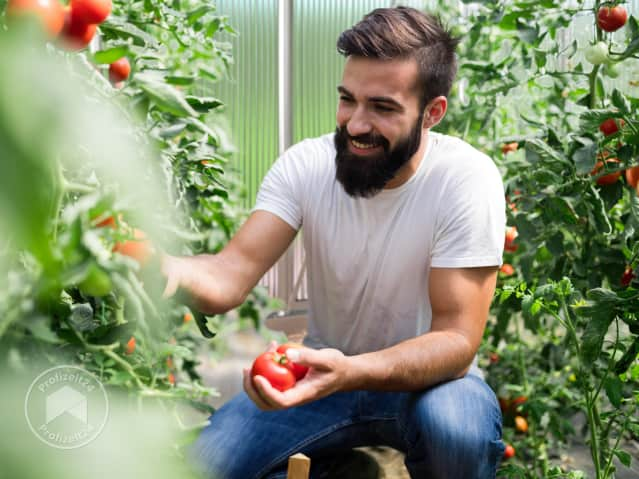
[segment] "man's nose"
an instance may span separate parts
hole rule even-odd
[[[364,111],[360,108],[356,109],[348,120],[347,125],[347,131],[350,136],[355,137],[361,135],[370,133],[372,129],[371,123],[368,117]]]

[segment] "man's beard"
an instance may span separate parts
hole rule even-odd
[[[419,148],[421,140],[423,115],[420,115],[415,125],[407,137],[400,140],[396,146],[391,150],[388,140],[383,136],[373,133],[351,137],[347,132],[345,126],[337,127],[334,137],[334,142],[336,150],[336,178],[350,196],[368,198],[373,196],[380,192],[389,181],[393,179],[400,168],[406,164]],[[383,146],[383,151],[378,153],[364,156],[353,154],[348,147],[349,139],[363,143]]]

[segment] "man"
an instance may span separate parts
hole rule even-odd
[[[461,140],[430,132],[446,113],[448,95],[456,71],[455,48],[457,43],[435,18],[409,8],[377,9],[339,37],[337,50],[347,58],[339,91],[336,133],[295,144],[275,163],[264,180],[252,215],[220,254],[186,258],[166,257],[163,265],[169,296],[179,287],[189,292],[196,306],[206,313],[220,313],[239,305],[262,276],[285,251],[302,225],[309,272],[310,310],[308,332],[297,361],[310,367],[308,375],[291,389],[280,393],[261,376],[252,379],[244,370],[244,391],[215,413],[192,450],[194,458],[211,477],[238,478],[284,477],[287,457],[300,451],[312,457],[312,477],[318,477],[325,457],[348,448],[385,444],[404,452],[407,469],[413,478],[493,478],[504,448],[501,439],[501,415],[494,395],[472,363],[481,341],[501,259],[505,226],[504,194],[500,174],[491,160]]]

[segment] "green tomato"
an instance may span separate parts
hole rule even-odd
[[[618,77],[620,73],[616,63],[612,62],[610,63],[606,63],[604,70],[604,72],[608,77],[613,78],[613,79]]]
[[[88,269],[84,278],[78,285],[81,292],[86,295],[96,297],[101,297],[106,295],[112,291],[112,282],[109,275],[95,264],[91,264]]]
[[[585,59],[590,63],[594,65],[598,65],[606,63],[609,59],[608,50],[608,45],[604,42],[597,42],[597,43],[586,48],[584,55]]]

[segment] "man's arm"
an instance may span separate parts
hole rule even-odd
[[[295,237],[296,230],[280,218],[269,212],[258,210],[251,215],[220,253],[213,255],[201,255],[189,257],[178,257],[165,255],[162,260],[162,270],[167,279],[167,284],[164,294],[165,298],[171,296],[180,288],[188,294],[194,307],[207,314],[223,313],[241,304],[260,279],[285,251]]]
[[[437,383],[463,376],[468,370],[481,342],[495,288],[497,273],[496,267],[480,268],[432,268],[429,280],[429,292],[432,309],[432,331],[383,350],[348,357],[333,349],[313,350],[305,348],[300,350],[299,362],[312,367],[307,376],[292,389],[282,392],[273,389],[263,377],[251,382],[246,370],[244,386],[251,398],[263,409],[278,409],[306,403],[340,390],[371,390],[404,391],[421,390]]]
[[[432,268],[429,280],[429,292],[432,309],[432,319],[431,332],[402,342],[390,348],[353,357],[355,379],[351,379],[354,389],[397,390],[420,390],[437,383],[463,376],[468,370],[481,342],[495,288],[497,272],[495,267],[482,268]]]

